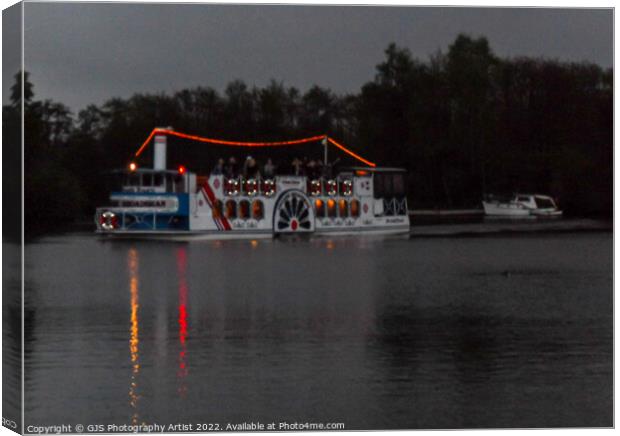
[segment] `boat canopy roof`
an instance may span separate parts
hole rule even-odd
[[[342,172],[351,171],[362,171],[374,173],[393,172],[406,172],[407,170],[403,168],[391,167],[346,167],[341,170]]]
[[[156,135],[172,136],[203,143],[233,147],[244,147],[248,148],[261,147],[269,147],[269,148],[321,142],[325,147],[329,144],[369,167],[374,168],[376,164],[362,157],[326,134],[291,140],[275,141],[263,141],[259,142],[253,141],[234,141],[207,137],[184,133],[173,130],[170,128],[154,128],[146,139],[134,154],[137,159]]]
[[[535,197],[540,198],[551,199],[554,197],[548,196],[550,195],[538,194],[530,194],[516,193],[515,196],[528,197]]]
[[[124,169],[115,169],[110,171],[111,174],[126,174],[130,173],[135,174],[154,174],[152,173],[163,174],[177,175],[179,174],[178,170],[170,170],[166,169],[166,170],[147,168],[137,168],[133,170],[127,168]]]

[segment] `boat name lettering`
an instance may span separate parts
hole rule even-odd
[[[302,183],[301,182],[300,180],[290,179],[283,179],[279,181],[284,185],[297,186],[298,186]]]

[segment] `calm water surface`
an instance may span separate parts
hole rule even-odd
[[[26,425],[83,424],[277,422],[341,422],[349,429],[491,427],[612,426],[612,233],[592,233],[474,238],[384,239],[327,239],[172,243],[101,241],[90,235],[55,236],[26,246]]]

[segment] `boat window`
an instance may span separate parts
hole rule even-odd
[[[343,218],[344,218],[348,217],[349,213],[348,203],[345,199],[340,199],[338,203],[339,216]]]
[[[393,182],[392,175],[390,174],[384,174],[383,176],[384,190],[384,196],[387,197],[392,197],[393,195]]]
[[[127,185],[132,186],[138,186],[140,181],[140,179],[139,174],[135,173],[129,173],[127,179]]]
[[[264,218],[264,207],[262,201],[258,200],[255,200],[252,204],[252,217],[257,220],[260,220]]]
[[[315,202],[315,214],[317,218],[321,218],[325,217],[325,205],[324,201],[320,199],[316,199]]]
[[[404,174],[401,173],[397,173],[392,175],[393,192],[393,196],[401,198],[405,196],[405,179]]]
[[[238,217],[237,216],[237,205],[235,201],[233,200],[228,200],[226,203],[225,214],[226,218],[230,219]]]
[[[153,185],[158,187],[162,185],[163,183],[163,175],[159,173],[155,174],[154,175]]]
[[[358,200],[357,199],[353,199],[350,203],[350,212],[351,216],[355,218],[359,217],[360,213],[360,204]]]
[[[147,187],[151,187],[153,184],[153,179],[152,174],[148,173],[142,175],[142,185]]]
[[[165,176],[165,181],[166,185],[165,188],[166,192],[174,192],[174,187],[173,178],[171,175],[167,174]]]
[[[246,219],[250,217],[250,204],[248,200],[243,200],[239,202],[239,217],[243,219]]]
[[[374,198],[380,198],[389,197],[393,196],[392,175],[390,174],[375,173],[374,178]]]
[[[374,173],[374,197],[377,198],[394,198],[392,197],[403,198],[406,194],[406,185],[405,174],[397,172],[392,172],[388,173]]]
[[[212,210],[212,214],[213,218],[220,218],[222,215],[222,202],[219,200],[215,200],[215,201],[213,204]]]
[[[517,199],[517,201],[524,202],[529,202],[530,200],[530,198],[526,196],[518,196]]]
[[[555,208],[555,206],[552,200],[547,198],[544,198],[536,197],[535,200],[537,208]]]
[[[175,175],[174,177],[175,191],[173,192],[185,192],[184,179],[184,177],[180,175]]]
[[[331,199],[330,199],[328,200],[327,201],[327,211],[328,217],[333,218],[335,218],[337,214],[336,205],[336,204],[335,200]]]

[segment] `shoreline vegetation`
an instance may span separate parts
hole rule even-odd
[[[136,149],[154,127],[171,126],[178,131],[224,139],[269,141],[327,133],[381,166],[400,166],[408,170],[408,201],[411,209],[443,210],[479,208],[483,195],[491,193],[540,192],[554,196],[568,217],[612,217],[613,206],[613,71],[594,64],[532,58],[498,58],[493,52],[486,38],[459,35],[445,53],[437,52],[424,61],[413,57],[408,49],[389,44],[375,74],[356,94],[340,95],[316,85],[304,92],[274,80],[265,87],[250,87],[240,80],[232,80],[222,93],[205,85],[172,93],[136,94],[127,98],[113,98],[100,105],[91,105],[75,114],[61,102],[36,100],[36,87],[24,71],[25,169],[25,232],[34,236],[91,217],[96,207],[107,203],[109,191],[105,175],[112,169],[126,167]],[[197,173],[209,173],[218,158],[236,155],[242,159],[249,151],[207,146],[169,137],[168,156],[169,168],[180,164]],[[19,161],[20,149],[6,144],[19,144],[21,132],[22,74],[18,71],[9,104],[3,106],[5,162]],[[320,158],[323,148],[313,144],[278,150],[252,150],[252,155],[263,165],[267,158],[277,156],[282,165],[296,157]],[[19,205],[19,198],[9,171],[5,171],[5,205]],[[354,163],[334,152],[329,158],[344,166]],[[151,166],[151,153],[144,153],[138,165]],[[18,226],[19,222],[7,221],[5,227]]]

